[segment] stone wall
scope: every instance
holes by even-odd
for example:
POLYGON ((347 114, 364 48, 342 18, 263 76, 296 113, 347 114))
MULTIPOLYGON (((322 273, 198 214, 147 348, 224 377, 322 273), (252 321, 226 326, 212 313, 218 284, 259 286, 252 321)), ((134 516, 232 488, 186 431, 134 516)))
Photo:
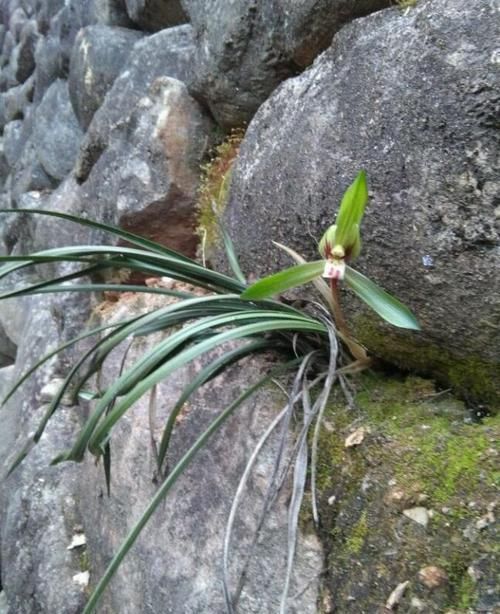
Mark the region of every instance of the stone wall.
MULTIPOLYGON (((498 198, 499 10, 493 0, 417 0, 416 6, 396 6, 389 0, 21 0, 5 0, 0 7, 0 207, 57 210, 120 225, 190 255, 197 253, 196 202, 202 166, 212 148, 232 127, 247 129, 233 175, 225 219, 247 275, 259 275, 289 263, 270 243, 274 238, 313 258, 317 239, 333 220, 341 194, 361 167, 368 171, 371 198, 363 229, 364 251, 358 267, 410 305, 423 323, 422 334, 400 335, 388 329, 346 296, 356 333, 375 355, 453 386, 472 407, 484 401, 493 409, 499 398, 499 202, 498 198)), ((466 611, 494 612, 495 600, 489 536, 493 507, 489 474, 466 473, 478 489, 466 489, 464 507, 457 497, 433 500, 425 473, 409 475, 417 485, 406 490, 401 508, 381 505, 396 486, 383 483, 384 471, 405 482, 384 453, 383 436, 400 437, 379 419, 361 466, 342 456, 328 437, 322 455, 348 468, 323 479, 321 545, 305 517, 289 612, 388 612, 391 590, 406 579, 412 584, 399 597, 404 612, 466 611), (446 532, 411 533, 407 548, 419 547, 411 558, 393 543, 404 577, 398 575, 393 561, 381 566, 385 545, 404 524, 400 511, 441 505, 441 530, 447 522, 445 508, 458 509, 446 532), (433 565, 446 570, 448 580, 436 590, 419 581, 417 571, 433 565), (448 537, 471 554, 448 566, 438 552, 448 537), (365 522, 376 532, 377 517, 381 519, 376 539, 366 539, 365 522), (377 483, 368 497, 367 476, 377 483)), ((115 483, 110 499, 102 495, 102 476, 93 465, 49 467, 52 458, 69 445, 87 409, 67 406, 58 412, 40 443, 0 490, 0 614, 77 614, 124 535, 154 492, 145 400, 116 435, 115 483), (68 548, 74 535, 86 535, 87 547, 68 548)), ((107 592, 99 612, 136 614, 222 612, 219 561, 223 526, 238 475, 252 444, 280 406, 273 395, 265 393, 233 420, 180 485, 171 503, 160 511, 107 592)), ((0 303, 0 392, 48 350, 72 337, 87 324, 96 302, 64 293, 0 303)), ((13 397, 0 416, 0 467, 4 467, 38 422, 57 382, 66 374, 75 353, 54 358, 13 397)), ((285 551, 286 494, 272 515, 238 612, 277 613, 285 551)), ((50 247, 110 239, 68 223, 11 213, 0 219, 0 255, 17 255, 50 247)), ((226 384, 212 383, 192 407, 178 445, 189 439, 226 398, 228 387, 236 391, 267 366, 264 358, 229 372, 226 384)), ((253 527, 271 462, 263 456, 240 525, 253 527)), ((111 312, 135 313, 155 305, 153 300, 129 298, 113 306, 111 312)), ((162 386, 161 417, 189 372, 162 386)), ((489 468, 491 429, 487 426, 478 445, 489 468)), ((464 405, 452 405, 450 424, 465 414, 464 405)), ((16 283, 43 276, 45 270, 19 274, 16 283)), ((236 560, 249 537, 242 528, 236 560)), ((429 415, 448 411, 446 405, 429 408, 429 415)), ((121 357, 103 375, 112 379, 121 357)), ((456 458, 459 473, 471 459, 456 458)), ((213 261, 225 266, 216 249, 213 261)), ((371 423, 363 412, 355 419, 371 423)), ((351 424, 337 426, 346 435, 351 424)))

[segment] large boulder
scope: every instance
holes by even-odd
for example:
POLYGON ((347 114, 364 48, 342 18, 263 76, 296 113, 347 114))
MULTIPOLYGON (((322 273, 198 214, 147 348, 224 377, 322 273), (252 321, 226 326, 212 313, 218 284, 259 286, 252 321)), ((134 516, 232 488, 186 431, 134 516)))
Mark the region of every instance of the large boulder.
POLYGON ((13 74, 18 83, 22 83, 31 75, 35 67, 34 53, 36 44, 38 37, 37 25, 35 20, 30 20, 25 23, 21 32, 20 41, 13 51, 11 58, 11 62, 13 66, 13 74))
MULTIPOLYGON (((59 360, 52 360, 17 394, 3 410, 2 427, 0 435, 0 472, 3 480, 0 486, 1 532, 0 555, 2 563, 2 586, 8 606, 7 612, 30 614, 35 611, 71 614, 81 611, 86 597, 86 588, 82 574, 86 569, 78 549, 68 549, 75 534, 80 533, 82 520, 77 506, 78 474, 75 467, 49 468, 50 461, 61 448, 66 446, 79 423, 79 415, 75 408, 63 408, 55 417, 41 441, 25 463, 4 482, 5 470, 25 444, 28 433, 36 429, 47 408, 47 385, 60 375, 64 365, 59 360)), ((88 318, 87 301, 78 296, 62 298, 56 297, 29 297, 28 315, 22 323, 24 335, 18 349, 16 364, 12 368, 10 384, 45 353, 68 338, 88 318)))
POLYGON ((59 78, 50 86, 36 110, 33 136, 35 145, 40 162, 47 173, 52 177, 61 181, 72 169, 78 152, 79 145, 83 135, 70 101, 67 82, 59 78))
MULTIPOLYGON (((245 403, 198 455, 139 538, 132 554, 125 559, 101 602, 102 612, 120 612, 124 614, 168 612, 225 612, 221 580, 221 560, 224 529, 238 482, 255 445, 286 401, 271 387, 245 403)), ((160 438, 165 421, 183 388, 202 368, 204 361, 195 361, 190 366, 159 385, 154 419, 151 419, 148 397, 142 399, 114 430, 112 443, 113 455, 111 497, 100 497, 106 489, 102 469, 90 459, 85 463, 86 486, 81 491, 92 583, 97 582, 110 558, 157 490, 155 483, 146 477, 138 483, 136 475, 153 476, 156 468, 150 437, 160 438)), ((290 492, 287 485, 268 516, 248 574, 237 612, 271 614, 278 612, 286 563, 287 531, 287 503, 290 492)), ((192 398, 175 430, 170 457, 171 468, 208 424, 252 382, 258 380, 269 365, 268 360, 254 359, 230 369, 192 398)), ((276 434, 263 450, 253 471, 238 514, 230 554, 231 590, 235 588, 262 506, 281 434, 276 434)), ((323 565, 322 549, 310 527, 299 533, 299 546, 288 605, 290 613, 315 614, 323 565)), ((118 302, 100 308, 106 321, 113 322, 165 305, 165 297, 142 297, 125 297, 118 302)), ((126 364, 131 364, 162 338, 151 336, 131 347, 126 364)), ((113 354, 103 371, 103 384, 114 381, 120 369, 122 350, 113 354)))
POLYGON ((371 201, 363 225, 364 251, 356 266, 409 305, 416 313, 424 330, 419 334, 404 334, 385 326, 357 302, 346 296, 355 332, 371 351, 406 367, 426 371, 453 384, 472 397, 498 398, 499 329, 500 313, 498 277, 499 255, 498 228, 498 172, 494 166, 499 144, 495 112, 499 82, 498 59, 495 44, 500 30, 492 4, 485 0, 472 4, 466 0, 425 1, 404 12, 392 8, 349 24, 336 37, 333 45, 302 75, 283 84, 261 108, 247 131, 234 172, 226 220, 247 272, 261 275, 291 263, 270 241, 275 240, 287 244, 311 259, 317 258, 316 244, 327 226, 332 223, 343 192, 361 168, 368 170, 371 201))
POLYGON ((390 0, 327 0, 299 2, 292 0, 279 0, 272 2, 265 0, 239 0, 229 3, 225 0, 181 0, 193 26, 197 45, 196 54, 196 81, 193 85, 193 92, 208 103, 214 116, 225 128, 238 126, 250 120, 259 106, 282 81, 298 73, 326 48, 342 25, 353 19, 390 5, 390 0))
POLYGON ((198 103, 190 97, 184 84, 174 79, 163 77, 156 80, 119 127, 114 130, 107 146, 94 166, 87 180, 82 186, 87 201, 98 203, 102 213, 107 212, 107 219, 113 219, 126 229, 137 232, 190 255, 194 255, 197 239, 194 231, 195 221, 195 202, 199 184, 200 166, 211 140, 212 124, 198 103))
POLYGON ((194 47, 191 26, 180 26, 176 28, 168 29, 146 38, 136 43, 120 75, 115 81, 99 110, 95 114, 82 143, 75 170, 78 179, 83 182, 88 176, 92 167, 106 147, 113 132, 130 121, 130 117, 139 101, 149 89, 153 82, 160 77, 171 77, 184 82, 190 82, 192 77, 194 47))
POLYGON ((145 30, 150 31, 158 31, 170 27, 185 23, 188 21, 186 14, 182 8, 180 0, 125 0, 127 12, 131 20, 145 30))
POLYGON ((69 92, 73 107, 83 130, 87 129, 95 112, 101 105, 107 92, 120 72, 135 43, 142 37, 142 33, 125 28, 97 25, 84 28, 79 32, 72 51, 69 74, 69 92))

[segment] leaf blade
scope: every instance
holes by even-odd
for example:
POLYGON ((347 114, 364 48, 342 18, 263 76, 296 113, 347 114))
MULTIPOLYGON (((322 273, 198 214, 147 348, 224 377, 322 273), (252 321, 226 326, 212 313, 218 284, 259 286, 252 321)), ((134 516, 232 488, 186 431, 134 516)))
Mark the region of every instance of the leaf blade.
POLYGON ((391 324, 398 327, 413 330, 421 330, 420 325, 411 310, 368 278, 362 274, 348 266, 346 267, 345 282, 359 298, 375 311, 378 315, 391 324))
POLYGON ((242 300, 261 300, 309 282, 320 276, 324 268, 324 260, 297 265, 261 279, 245 290, 241 295, 242 300))

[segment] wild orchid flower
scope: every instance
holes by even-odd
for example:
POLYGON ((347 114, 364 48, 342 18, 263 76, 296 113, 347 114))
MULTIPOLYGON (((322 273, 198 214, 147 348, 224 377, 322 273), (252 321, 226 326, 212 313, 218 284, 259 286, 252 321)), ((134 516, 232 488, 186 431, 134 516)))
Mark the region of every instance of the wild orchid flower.
POLYGON ((412 312, 399 301, 349 265, 359 255, 361 248, 360 225, 368 199, 368 190, 365 171, 360 171, 343 196, 335 224, 329 227, 323 236, 318 246, 322 260, 297 265, 260 280, 245 290, 240 297, 250 300, 260 300, 312 281, 321 276, 329 279, 335 303, 339 308, 338 282, 344 280, 350 289, 380 316, 391 324, 403 328, 419 330, 420 326, 412 312))

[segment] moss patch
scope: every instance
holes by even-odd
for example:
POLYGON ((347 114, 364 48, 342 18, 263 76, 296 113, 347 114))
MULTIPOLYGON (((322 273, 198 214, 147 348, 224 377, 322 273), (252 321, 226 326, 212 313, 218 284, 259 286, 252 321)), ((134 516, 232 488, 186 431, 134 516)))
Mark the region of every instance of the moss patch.
POLYGON ((356 320, 354 328, 360 342, 370 348, 370 353, 392 363, 403 369, 431 377, 441 384, 452 387, 455 393, 471 402, 484 402, 490 404, 490 411, 496 413, 500 407, 500 377, 498 376, 500 365, 487 362, 474 355, 458 356, 418 337, 410 337, 394 330, 383 330, 365 316, 361 316, 356 320))
POLYGON ((210 161, 202 167, 202 177, 197 206, 198 211, 197 226, 197 231, 201 239, 203 252, 208 253, 219 244, 220 238, 218 220, 224 211, 227 202, 233 165, 239 152, 239 148, 244 135, 244 129, 236 129, 231 132, 222 143, 217 146, 212 153, 210 161))
POLYGON ((357 410, 347 410, 342 399, 332 400, 320 438, 318 481, 321 503, 322 536, 328 552, 328 589, 333 595, 338 611, 377 611, 398 583, 409 580, 410 584, 400 607, 401 611, 411 611, 411 599, 419 599, 427 612, 442 612, 452 608, 464 611, 475 606, 491 588, 498 555, 492 524, 481 525, 482 520, 490 518, 499 483, 497 442, 500 431, 500 417, 485 418, 481 424, 472 424, 462 401, 437 391, 431 381, 416 377, 388 377, 368 373, 358 378, 357 410), (440 587, 431 590, 419 580, 418 571, 426 566, 437 566, 446 573, 448 580, 440 587), (423 506, 430 517, 426 528, 403 514, 404 509, 423 506), (358 447, 345 448, 345 438, 362 425, 368 434, 358 447), (476 581, 471 577, 470 570, 478 568, 479 573, 476 581))

